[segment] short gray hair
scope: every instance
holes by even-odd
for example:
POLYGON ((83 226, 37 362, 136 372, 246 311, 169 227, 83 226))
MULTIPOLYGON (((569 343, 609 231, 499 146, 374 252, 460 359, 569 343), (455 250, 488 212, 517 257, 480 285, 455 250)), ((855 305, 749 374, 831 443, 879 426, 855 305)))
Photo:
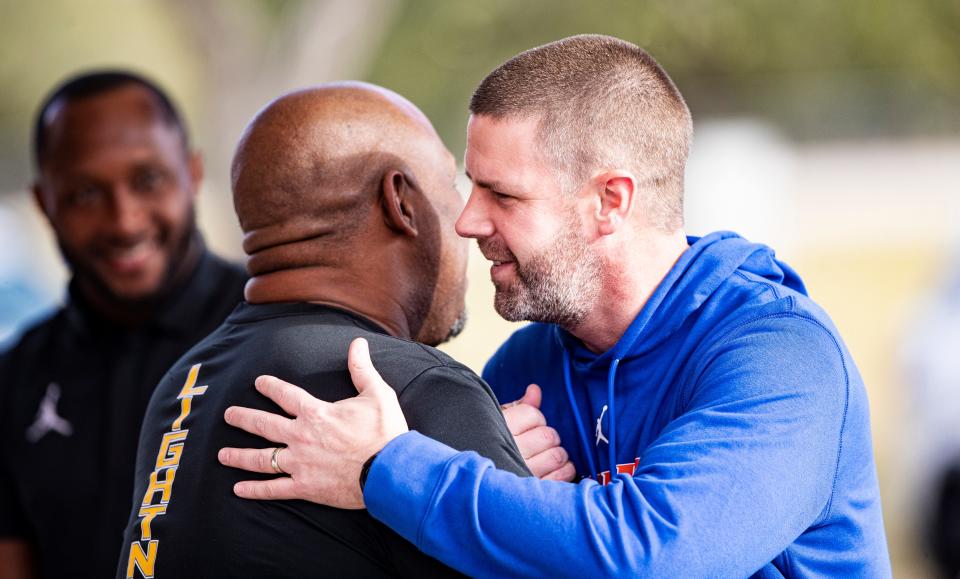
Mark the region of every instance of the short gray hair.
POLYGON ((641 199, 652 223, 663 230, 672 231, 683 225, 683 189, 684 171, 692 135, 691 115, 683 97, 663 68, 644 50, 626 41, 604 35, 578 35, 525 51, 509 60, 489 74, 475 91, 470 103, 470 114, 499 118, 535 118, 539 120, 538 138, 548 161, 558 168, 562 187, 568 192, 575 191, 595 171, 601 169, 628 169, 636 175, 641 185, 641 199))

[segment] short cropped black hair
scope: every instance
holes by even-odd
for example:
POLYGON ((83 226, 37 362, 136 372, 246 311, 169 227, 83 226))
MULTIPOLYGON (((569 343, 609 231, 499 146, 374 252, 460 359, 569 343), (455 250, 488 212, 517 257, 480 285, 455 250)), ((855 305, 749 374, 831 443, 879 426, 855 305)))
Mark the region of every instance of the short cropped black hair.
POLYGON ((138 86, 148 91, 154 98, 162 120, 169 126, 176 128, 181 136, 184 149, 189 150, 189 134, 178 110, 166 93, 154 82, 138 74, 123 70, 99 70, 79 74, 65 80, 46 97, 39 109, 35 119, 33 133, 33 151, 35 166, 39 172, 47 152, 48 138, 45 117, 53 106, 61 102, 70 102, 95 96, 130 85, 138 86))

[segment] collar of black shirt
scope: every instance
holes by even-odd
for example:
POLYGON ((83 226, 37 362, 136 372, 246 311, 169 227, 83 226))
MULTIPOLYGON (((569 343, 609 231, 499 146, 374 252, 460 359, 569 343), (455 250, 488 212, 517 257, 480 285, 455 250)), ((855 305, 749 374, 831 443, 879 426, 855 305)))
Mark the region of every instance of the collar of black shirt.
POLYGON ((204 309, 209 307, 210 300, 218 290, 222 274, 219 270, 223 267, 222 260, 209 252, 204 244, 201 248, 201 254, 194 269, 167 295, 158 301, 154 308, 154 313, 143 325, 125 330, 107 320, 90 307, 77 288, 75 279, 71 280, 68 287, 68 299, 65 307, 67 319, 76 330, 89 334, 110 334, 134 332, 150 327, 162 332, 174 335, 186 335, 196 328, 196 320, 203 317, 204 309))

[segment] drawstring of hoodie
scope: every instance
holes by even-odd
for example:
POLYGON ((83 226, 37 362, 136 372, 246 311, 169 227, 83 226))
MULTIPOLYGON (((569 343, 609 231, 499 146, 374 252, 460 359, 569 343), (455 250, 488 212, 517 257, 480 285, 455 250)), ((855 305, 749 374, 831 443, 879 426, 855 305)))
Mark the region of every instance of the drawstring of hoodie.
MULTIPOLYGON (((574 393, 571 376, 571 364, 569 354, 565 348, 562 350, 563 358, 564 382, 569 403, 573 413, 580 441, 581 448, 588 464, 591 478, 599 475, 593 452, 589 444, 582 418, 574 393)), ((613 358, 608 374, 608 405, 609 419, 608 458, 610 466, 611 480, 616 474, 616 414, 614 397, 616 372, 620 362, 620 358, 613 358)))
POLYGON ((563 358, 564 380, 569 403, 573 413, 580 440, 581 449, 588 463, 589 473, 590 477, 596 476, 597 472, 593 455, 589 446, 580 411, 576 402, 573 390, 571 376, 569 354, 564 347, 563 352, 563 358))
POLYGON ((620 362, 620 358, 614 358, 611 362, 610 368, 608 374, 608 410, 609 422, 608 453, 610 466, 611 480, 617 474, 616 449, 616 430, 615 389, 615 378, 617 369, 620 362))

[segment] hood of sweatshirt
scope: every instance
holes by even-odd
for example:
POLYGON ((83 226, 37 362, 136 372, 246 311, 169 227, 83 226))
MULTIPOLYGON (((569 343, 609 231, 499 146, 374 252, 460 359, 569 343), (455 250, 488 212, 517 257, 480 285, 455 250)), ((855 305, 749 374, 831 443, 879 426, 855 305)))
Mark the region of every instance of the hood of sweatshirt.
POLYGON ((607 375, 608 433, 608 461, 610 472, 615 472, 617 451, 616 407, 617 373, 621 362, 642 355, 655 348, 680 328, 728 278, 737 272, 753 274, 806 295, 805 287, 794 270, 776 259, 774 251, 765 245, 752 243, 732 232, 716 232, 701 238, 688 237, 689 246, 656 289, 624 334, 610 350, 599 354, 590 351, 576 337, 554 325, 555 337, 562 347, 564 383, 569 404, 576 423, 580 445, 588 462, 591 473, 599 473, 587 435, 587 426, 579 407, 571 369, 580 371, 605 370, 607 375))
POLYGON ((766 245, 751 242, 733 232, 721 231, 701 237, 687 237, 689 246, 653 293, 637 316, 619 340, 611 349, 599 354, 590 351, 574 336, 555 326, 556 337, 578 367, 601 365, 607 367, 614 359, 622 360, 641 355, 656 347, 680 328, 687 318, 698 310, 716 289, 736 271, 748 272, 806 295, 806 288, 797 273, 788 265, 776 259, 774 250, 766 245))

